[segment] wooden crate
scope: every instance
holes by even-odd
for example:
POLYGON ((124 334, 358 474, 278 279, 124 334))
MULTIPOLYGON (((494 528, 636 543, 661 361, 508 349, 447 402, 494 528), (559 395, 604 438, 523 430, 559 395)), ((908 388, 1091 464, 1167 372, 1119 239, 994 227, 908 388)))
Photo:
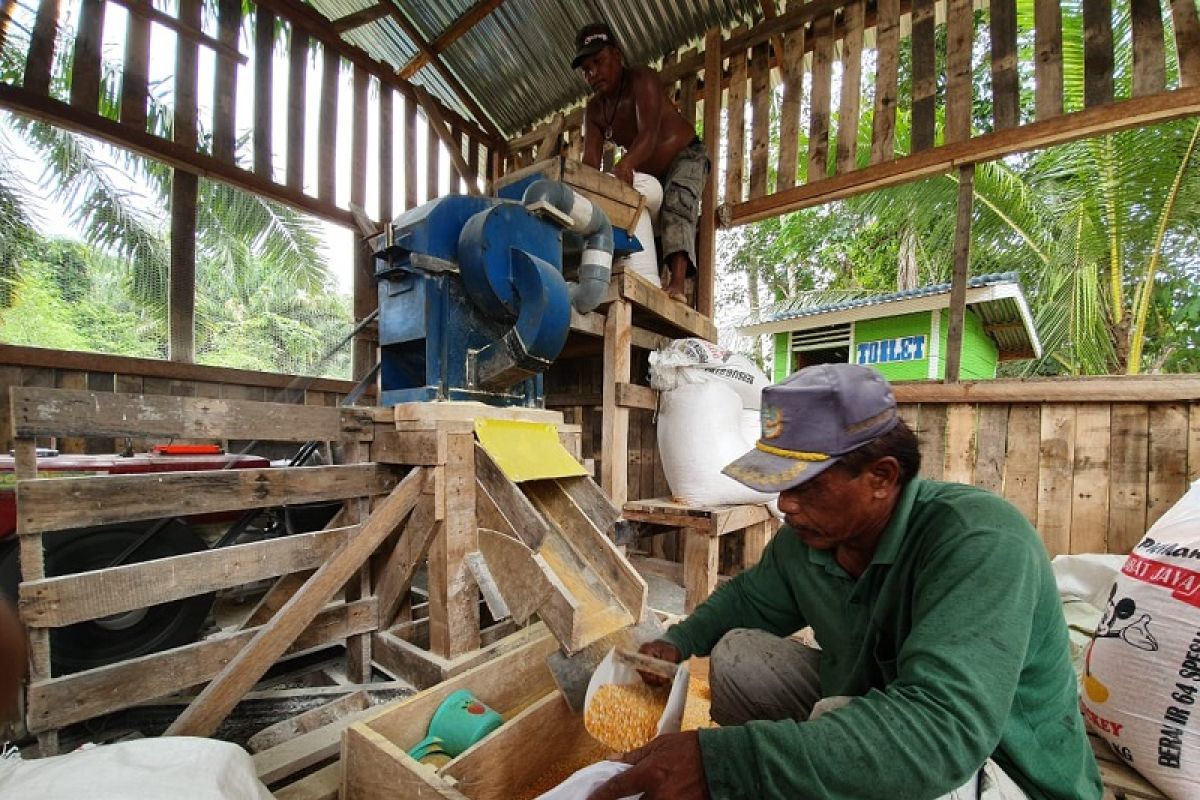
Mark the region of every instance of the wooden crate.
POLYGON ((629 185, 610 175, 580 162, 561 157, 557 157, 539 162, 506 175, 493 183, 493 191, 539 173, 549 179, 563 182, 582 194, 605 211, 610 222, 617 227, 633 231, 646 199, 629 185))
POLYGON ((539 625, 540 634, 516 649, 430 689, 385 707, 378 715, 350 726, 342 743, 342 800, 369 800, 399 797, 444 798, 448 800, 510 800, 521 797, 556 764, 561 769, 605 757, 606 751, 583 730, 582 715, 572 713, 556 689, 544 660, 558 648, 555 639, 539 625), (424 737, 433 712, 450 693, 465 687, 506 718, 505 724, 460 756, 438 768, 415 761, 406 752, 424 737))

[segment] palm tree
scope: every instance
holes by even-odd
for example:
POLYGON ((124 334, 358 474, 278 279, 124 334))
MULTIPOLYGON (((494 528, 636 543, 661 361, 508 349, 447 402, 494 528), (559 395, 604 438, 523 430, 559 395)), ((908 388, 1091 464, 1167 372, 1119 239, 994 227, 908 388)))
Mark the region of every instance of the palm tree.
MULTIPOLYGON (((1082 141, 977 167, 972 242, 972 273, 1017 269, 1029 289, 1046 356, 1025 369, 1074 374, 1132 373, 1188 366, 1181 357, 1200 312, 1178 288, 1195 275, 1195 246, 1200 218, 1200 171, 1195 164, 1200 121, 1186 120, 1082 141)), ((842 201, 831 214, 812 210, 798 213, 764 235, 743 235, 750 257, 735 256, 732 264, 809 259, 815 254, 826 275, 818 277, 818 287, 876 292, 889 290, 900 263, 923 282, 947 280, 951 268, 956 176, 945 175, 842 201)), ((1082 43, 1081 12, 1077 2, 1063 6, 1066 109, 1082 108, 1082 43)), ((1127 87, 1131 73, 1128 7, 1113 30, 1118 42, 1117 85, 1127 87)), ((907 147, 907 119, 902 113, 897 120, 897 149, 907 147)), ((871 120, 868 112, 861 121, 860 142, 869 141, 871 120)), ((1022 0, 1018 11, 1032 19, 1032 3, 1022 0)), ((1176 71, 1172 52, 1167 77, 1173 81, 1176 71)), ((990 124, 986 107, 976 126, 990 124)))
MULTIPOLYGON (((169 201, 172 170, 165 165, 34 120, 6 116, 7 125, 43 160, 44 168, 36 189, 13 182, 13 170, 3 170, 4 148, 0 148, 0 212, 12 206, 17 212, 0 220, 0 309, 13 300, 3 292, 19 284, 19 259, 7 254, 18 252, 21 236, 33 230, 24 211, 38 192, 70 210, 73 223, 101 261, 106 253, 120 260, 106 262, 110 279, 112 263, 124 263, 123 289, 140 304, 161 317, 165 308, 169 265, 169 229, 153 207, 164 208, 169 201), (131 177, 156 199, 148 205, 113 180, 113 168, 131 177)), ((351 316, 346 301, 326 296, 337 294, 333 277, 320 253, 315 223, 287 207, 216 182, 200 180, 197 207, 197 304, 200 332, 219 329, 223 338, 211 337, 213 352, 246 362, 247 355, 234 355, 226 345, 232 339, 228 326, 239 319, 250 319, 246 324, 259 330, 263 319, 277 319, 296 342, 337 341, 336 328, 351 316), (255 308, 253 313, 221 313, 227 307, 255 308), (304 309, 305 315, 288 320, 287 314, 304 309)), ((286 355, 290 350, 242 336, 258 368, 277 369, 319 362, 307 347, 290 347, 304 354, 281 361, 262 357, 269 354, 286 355)), ((20 78, 25 45, 16 29, 0 51, 0 80, 12 82, 20 78)), ((101 68, 101 113, 114 118, 118 114, 120 73, 107 62, 101 68)), ((171 137, 172 112, 164 98, 150 91, 148 117, 154 134, 171 137)), ((52 95, 65 96, 70 84, 70 58, 58 58, 52 72, 52 95)), ((115 301, 111 279, 104 287, 109 303, 115 301)), ((56 53, 71 53, 70 42, 62 41, 56 53)), ((249 145, 247 136, 238 144, 241 152, 249 145)), ((212 359, 200 346, 201 361, 212 359)), ((209 141, 204 131, 200 131, 200 142, 209 141)), ((165 343, 165 327, 159 333, 165 343)))

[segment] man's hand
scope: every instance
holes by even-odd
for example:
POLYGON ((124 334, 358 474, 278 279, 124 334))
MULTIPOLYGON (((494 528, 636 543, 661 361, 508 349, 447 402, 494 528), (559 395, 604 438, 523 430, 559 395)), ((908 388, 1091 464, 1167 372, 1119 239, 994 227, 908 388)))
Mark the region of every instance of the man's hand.
POLYGON ((643 800, 709 800, 698 734, 696 731, 661 735, 642 748, 623 754, 618 760, 635 766, 604 783, 589 796, 588 800, 615 800, 643 793, 643 800))
MULTIPOLYGON (((681 661, 681 653, 675 646, 663 640, 649 641, 640 646, 638 652, 651 657, 677 664, 681 661)), ((665 686, 670 684, 670 680, 661 676, 646 672, 638 672, 645 684, 652 686, 665 686)))
POLYGON ((615 165, 613 169, 613 175, 630 186, 633 184, 634 168, 628 165, 623 160, 615 165))

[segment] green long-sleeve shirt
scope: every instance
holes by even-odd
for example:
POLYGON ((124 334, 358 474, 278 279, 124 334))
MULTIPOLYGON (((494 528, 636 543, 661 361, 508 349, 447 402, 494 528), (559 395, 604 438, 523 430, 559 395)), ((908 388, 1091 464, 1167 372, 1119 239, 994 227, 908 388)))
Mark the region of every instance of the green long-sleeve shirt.
POLYGON ((786 525, 767 547, 759 564, 724 585, 665 637, 686 656, 707 654, 727 631, 744 626, 786 635, 811 624, 822 649, 820 672, 823 696, 854 695, 850 705, 809 722, 763 721, 699 732, 709 790, 712 798, 887 798, 929 800, 961 786, 990 756, 1034 800, 1090 800, 1101 797, 1101 783, 1078 710, 1076 682, 1069 659, 1067 632, 1049 562, 1035 531, 1014 507, 992 494, 972 487, 917 479, 905 487, 871 564, 857 581, 835 564, 832 551, 811 550, 786 525))

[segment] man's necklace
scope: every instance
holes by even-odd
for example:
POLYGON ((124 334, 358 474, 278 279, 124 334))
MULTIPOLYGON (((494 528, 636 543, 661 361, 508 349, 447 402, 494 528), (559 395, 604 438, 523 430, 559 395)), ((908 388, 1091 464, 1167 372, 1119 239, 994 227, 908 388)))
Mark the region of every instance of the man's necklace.
POLYGON ((606 143, 613 141, 612 130, 612 125, 615 120, 625 85, 626 75, 626 71, 622 68, 621 79, 616 97, 612 105, 611 112, 607 114, 604 131, 604 138, 606 143))

